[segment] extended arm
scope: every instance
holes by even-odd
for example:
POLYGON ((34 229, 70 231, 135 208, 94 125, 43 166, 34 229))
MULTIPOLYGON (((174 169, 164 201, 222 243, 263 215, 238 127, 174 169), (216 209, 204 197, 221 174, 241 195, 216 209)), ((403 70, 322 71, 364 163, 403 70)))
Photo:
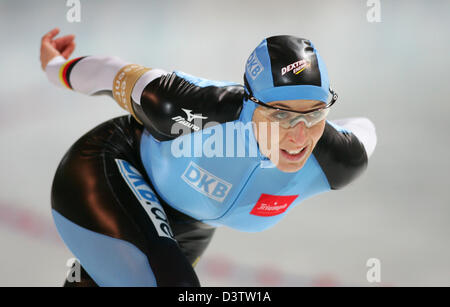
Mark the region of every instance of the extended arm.
POLYGON ((76 58, 68 60, 71 52, 59 52, 47 42, 47 47, 41 48, 41 62, 49 80, 57 86, 70 89, 87 95, 106 94, 112 95, 119 105, 133 115, 137 121, 145 126, 157 140, 167 140, 175 138, 182 134, 197 131, 209 122, 222 123, 238 118, 242 106, 243 86, 229 82, 213 81, 196 77, 180 72, 169 73, 160 69, 152 69, 139 65, 129 63, 113 56, 89 56, 76 58), (197 115, 204 119, 198 127, 192 123, 191 115, 197 115))
POLYGON ((47 76, 50 81, 57 86, 70 89, 88 95, 107 94, 113 97, 118 103, 123 108, 129 112, 140 122, 142 121, 135 114, 132 101, 140 105, 141 95, 146 85, 156 78, 166 73, 165 71, 158 69, 151 69, 138 65, 129 63, 115 56, 90 56, 80 57, 68 60, 75 47, 73 35, 69 35, 56 39, 53 38, 59 33, 59 29, 54 29, 42 37, 41 46, 41 65, 47 76))

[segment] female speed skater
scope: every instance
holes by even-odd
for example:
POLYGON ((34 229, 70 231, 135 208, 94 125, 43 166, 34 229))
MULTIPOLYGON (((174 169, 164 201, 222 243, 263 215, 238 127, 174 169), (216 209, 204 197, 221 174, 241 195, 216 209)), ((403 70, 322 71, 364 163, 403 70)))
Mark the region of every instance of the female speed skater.
POLYGON ((218 227, 227 227, 246 232, 260 232, 273 226, 298 205, 314 195, 342 188, 354 180, 365 170, 376 145, 375 127, 368 118, 352 118, 329 121, 327 116, 339 97, 331 87, 324 61, 310 40, 288 35, 266 37, 251 53, 246 63, 243 84, 198 78, 180 71, 171 72, 127 62, 115 56, 85 56, 69 59, 75 48, 74 35, 55 38, 60 31, 56 28, 43 36, 41 43, 41 65, 49 80, 57 86, 89 95, 105 94, 111 96, 129 114, 103 122, 79 138, 68 150, 60 162, 55 174, 51 191, 52 216, 59 233, 67 246, 80 262, 82 267, 81 282, 73 283, 66 281, 64 286, 201 286, 194 268, 218 227))

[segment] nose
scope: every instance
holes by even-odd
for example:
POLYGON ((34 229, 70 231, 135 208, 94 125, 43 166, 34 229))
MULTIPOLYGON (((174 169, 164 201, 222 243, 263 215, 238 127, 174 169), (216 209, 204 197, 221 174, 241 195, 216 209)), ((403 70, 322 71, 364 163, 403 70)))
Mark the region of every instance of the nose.
POLYGON ((289 141, 299 145, 301 145, 305 143, 307 139, 307 130, 308 128, 306 127, 304 122, 300 122, 295 126, 293 127, 288 129, 287 136, 289 141))

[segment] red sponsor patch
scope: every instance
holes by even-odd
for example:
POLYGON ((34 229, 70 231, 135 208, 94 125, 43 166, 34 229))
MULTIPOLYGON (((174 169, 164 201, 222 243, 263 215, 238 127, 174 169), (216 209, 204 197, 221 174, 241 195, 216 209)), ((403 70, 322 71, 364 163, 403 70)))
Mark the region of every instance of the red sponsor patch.
POLYGON ((262 216, 266 217, 269 216, 273 216, 281 214, 287 210, 287 209, 294 201, 299 195, 283 196, 274 195, 266 194, 261 194, 260 198, 250 213, 250 214, 258 216, 262 216))

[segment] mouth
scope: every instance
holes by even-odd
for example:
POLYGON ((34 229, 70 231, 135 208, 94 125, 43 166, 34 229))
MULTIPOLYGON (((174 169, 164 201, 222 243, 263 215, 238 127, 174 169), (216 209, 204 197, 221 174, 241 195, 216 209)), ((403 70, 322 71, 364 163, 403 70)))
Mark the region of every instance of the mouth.
POLYGON ((305 155, 307 151, 307 147, 309 147, 305 145, 305 146, 296 150, 290 150, 280 149, 281 153, 282 156, 291 161, 300 161, 305 155))

